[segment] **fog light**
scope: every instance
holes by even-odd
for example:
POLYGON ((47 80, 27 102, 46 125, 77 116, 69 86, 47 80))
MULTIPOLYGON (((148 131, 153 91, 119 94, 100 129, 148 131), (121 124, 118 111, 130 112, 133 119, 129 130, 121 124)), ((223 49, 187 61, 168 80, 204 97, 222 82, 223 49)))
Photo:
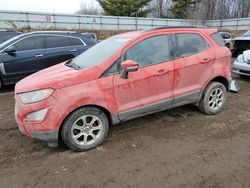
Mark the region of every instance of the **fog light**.
POLYGON ((26 117, 27 120, 42 121, 43 121, 47 113, 48 109, 44 109, 42 110, 41 110, 28 114, 26 117))

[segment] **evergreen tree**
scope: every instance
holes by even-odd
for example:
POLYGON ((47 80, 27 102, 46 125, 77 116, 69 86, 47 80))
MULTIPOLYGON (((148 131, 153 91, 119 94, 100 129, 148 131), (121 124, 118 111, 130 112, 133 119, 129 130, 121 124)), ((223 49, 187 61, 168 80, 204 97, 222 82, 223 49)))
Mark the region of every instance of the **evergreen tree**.
POLYGON ((97 0, 103 9, 105 15, 114 16, 122 16, 137 17, 135 16, 141 17, 145 17, 153 10, 149 8, 148 9, 148 5, 151 0, 97 0))
POLYGON ((174 6, 170 9, 173 14, 174 14, 176 18, 183 19, 187 18, 187 16, 189 8, 194 7, 195 7, 196 3, 197 3, 201 0, 172 0, 172 1, 174 4, 174 6))

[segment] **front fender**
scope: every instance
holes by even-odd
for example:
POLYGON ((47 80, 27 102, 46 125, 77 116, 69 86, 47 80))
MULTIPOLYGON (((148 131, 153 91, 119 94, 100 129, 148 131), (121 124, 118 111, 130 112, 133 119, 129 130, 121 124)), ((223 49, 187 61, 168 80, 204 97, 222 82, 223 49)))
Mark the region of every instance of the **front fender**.
POLYGON ((109 112, 111 116, 116 116, 117 112, 117 110, 116 101, 114 96, 113 81, 113 76, 108 76, 110 77, 103 78, 86 83, 75 85, 68 87, 59 89, 55 91, 53 95, 54 97, 61 105, 62 106, 60 110, 61 118, 61 124, 67 116, 78 108, 86 106, 98 106, 105 109, 109 112))

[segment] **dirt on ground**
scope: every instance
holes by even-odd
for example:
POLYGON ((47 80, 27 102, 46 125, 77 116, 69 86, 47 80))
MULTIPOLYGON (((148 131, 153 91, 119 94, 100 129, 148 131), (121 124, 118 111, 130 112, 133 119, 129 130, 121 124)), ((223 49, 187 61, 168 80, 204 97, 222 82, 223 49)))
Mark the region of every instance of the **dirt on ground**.
POLYGON ((225 188, 231 188, 250 187, 250 86, 250 79, 237 78, 241 86, 241 92, 237 94, 230 93, 227 104, 222 112, 215 116, 207 116, 200 113, 196 107, 190 105, 147 116, 124 123, 112 127, 109 135, 104 144, 97 148, 87 152, 78 153, 68 150, 64 145, 56 149, 47 147, 46 143, 23 136, 18 129, 14 117, 14 101, 13 86, 5 88, 0 94, 0 187, 6 188, 11 187, 83 187, 144 187, 183 187, 198 188, 202 187, 225 188))

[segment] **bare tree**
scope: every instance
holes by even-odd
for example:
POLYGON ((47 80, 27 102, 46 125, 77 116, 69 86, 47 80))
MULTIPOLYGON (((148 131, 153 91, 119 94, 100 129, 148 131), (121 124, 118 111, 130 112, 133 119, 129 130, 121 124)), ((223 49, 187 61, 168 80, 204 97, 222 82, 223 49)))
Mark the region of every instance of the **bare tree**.
POLYGON ((76 12, 77 14, 92 15, 100 15, 102 11, 101 7, 99 6, 98 5, 98 4, 93 2, 87 3, 83 1, 82 1, 79 6, 79 10, 76 12))
POLYGON ((152 17, 159 18, 163 18, 172 17, 172 15, 170 11, 169 11, 171 4, 171 0, 152 0, 150 7, 154 9, 153 10, 151 14, 152 17))
POLYGON ((193 19, 204 20, 229 19, 232 18, 245 18, 250 16, 250 0, 240 0, 234 1, 236 0, 201 0, 199 4, 193 10, 189 11, 189 18, 193 19))

